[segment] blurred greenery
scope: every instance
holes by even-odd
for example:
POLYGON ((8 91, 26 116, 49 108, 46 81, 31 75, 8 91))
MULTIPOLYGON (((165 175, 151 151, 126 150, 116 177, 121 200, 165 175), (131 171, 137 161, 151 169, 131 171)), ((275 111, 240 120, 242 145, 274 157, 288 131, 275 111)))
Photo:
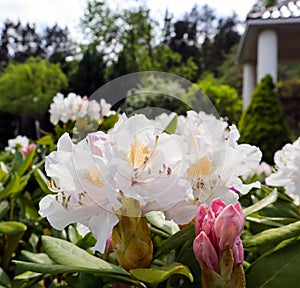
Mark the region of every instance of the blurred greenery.
POLYGON ((258 85, 253 93, 250 103, 243 113, 238 126, 241 136, 240 143, 246 143, 258 146, 261 150, 263 154, 263 160, 270 164, 273 164, 273 154, 289 141, 289 134, 288 127, 285 121, 283 109, 280 100, 279 95, 275 88, 271 75, 266 75, 258 85))

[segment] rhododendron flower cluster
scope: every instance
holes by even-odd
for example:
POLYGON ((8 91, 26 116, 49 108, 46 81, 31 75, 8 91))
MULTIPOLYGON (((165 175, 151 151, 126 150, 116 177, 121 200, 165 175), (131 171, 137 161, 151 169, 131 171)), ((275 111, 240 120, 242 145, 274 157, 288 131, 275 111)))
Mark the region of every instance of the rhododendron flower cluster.
POLYGON ((88 116, 92 119, 97 120, 105 116, 108 116, 116 112, 110 110, 111 105, 107 103, 104 99, 101 99, 99 104, 96 100, 88 100, 87 96, 82 97, 73 93, 69 93, 66 98, 62 93, 57 93, 57 95, 53 98, 53 102, 50 106, 49 112, 50 114, 50 122, 54 125, 58 124, 59 121, 66 123, 69 121, 75 121, 78 116, 82 118, 88 116))
POLYGON ((300 137, 295 142, 286 144, 283 148, 275 153, 274 158, 276 172, 272 174, 266 178, 266 184, 272 186, 283 186, 286 192, 294 201, 296 205, 300 205, 300 137))
POLYGON ((18 150, 25 156, 32 150, 36 148, 36 145, 33 143, 30 144, 30 143, 29 139, 25 136, 18 135, 16 138, 8 140, 8 145, 9 146, 5 147, 5 151, 12 153, 15 153, 17 149, 18 150))
POLYGON ((203 204, 200 207, 195 222, 195 227, 196 237, 193 244, 193 248, 195 256, 201 267, 202 271, 202 287, 244 287, 243 267, 244 253, 242 243, 240 237, 244 227, 244 215, 239 201, 233 205, 227 205, 218 198, 212 201, 211 205, 207 211, 203 204), (232 285, 228 286, 229 282, 232 285))
POLYGON ((173 116, 163 115, 153 120, 148 119, 143 115, 136 115, 129 117, 123 114, 113 128, 106 133, 100 132, 91 133, 84 139, 77 144, 73 143, 68 134, 64 134, 59 140, 57 151, 51 153, 46 159, 46 174, 55 181, 55 186, 51 188, 55 194, 44 197, 40 203, 40 213, 43 217, 47 217, 51 225, 57 229, 62 229, 70 223, 80 223, 88 227, 97 240, 95 248, 101 252, 105 250, 105 243, 113 228, 119 221, 118 214, 122 205, 122 199, 131 199, 139 204, 142 214, 152 211, 159 211, 163 212, 167 220, 172 220, 178 224, 188 224, 196 215, 200 204, 209 206, 215 198, 220 198, 228 204, 235 204, 238 199, 238 192, 245 194, 253 187, 257 187, 259 183, 243 184, 239 177, 248 172, 259 163, 261 156, 260 149, 246 144, 239 145, 237 142, 239 134, 235 126, 228 126, 227 122, 218 119, 211 115, 190 111, 186 117, 179 117, 176 132, 171 134, 166 133, 165 129, 173 116))

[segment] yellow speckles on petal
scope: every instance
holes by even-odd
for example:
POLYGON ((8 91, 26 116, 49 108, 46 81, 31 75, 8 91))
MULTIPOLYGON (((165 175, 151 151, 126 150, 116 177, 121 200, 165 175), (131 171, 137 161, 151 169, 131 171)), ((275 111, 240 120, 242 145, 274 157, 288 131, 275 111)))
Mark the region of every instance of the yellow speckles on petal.
POLYGON ((129 155, 128 155, 133 168, 138 168, 144 163, 146 159, 150 159, 149 158, 151 151, 148 146, 141 142, 142 141, 134 140, 129 151, 129 155))
POLYGON ((84 174, 84 176, 85 180, 92 184, 101 188, 103 188, 104 185, 102 181, 99 176, 99 171, 98 173, 97 169, 92 169, 90 170, 84 174))
POLYGON ((214 171, 213 162, 205 157, 201 158, 200 158, 188 169, 188 173, 191 178, 194 178, 202 176, 206 177, 210 175, 214 171))

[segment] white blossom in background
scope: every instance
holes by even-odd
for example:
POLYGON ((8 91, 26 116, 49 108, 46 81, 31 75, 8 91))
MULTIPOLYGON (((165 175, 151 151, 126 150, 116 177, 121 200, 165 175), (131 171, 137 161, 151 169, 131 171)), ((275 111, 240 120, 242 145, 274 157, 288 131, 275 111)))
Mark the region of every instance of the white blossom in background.
MULTIPOLYGON (((101 99, 100 102, 100 109, 101 117, 105 117, 105 116, 107 117, 113 115, 117 114, 116 113, 115 111, 111 110, 112 105, 106 102, 105 99, 101 99)), ((96 100, 91 100, 94 101, 96 100)))
POLYGON ((280 187, 284 187, 286 192, 294 201, 296 205, 300 205, 300 137, 295 142, 287 144, 280 150, 275 153, 274 157, 275 167, 276 171, 266 178, 266 184, 270 186, 280 187))
POLYGON ((17 137, 13 139, 9 139, 8 141, 8 145, 9 146, 5 147, 5 151, 13 153, 15 153, 17 149, 28 149, 26 148, 30 145, 29 143, 29 139, 25 136, 18 135, 17 137))
POLYGON ((110 111, 111 105, 107 103, 104 99, 101 99, 99 104, 96 100, 89 100, 86 96, 82 97, 73 93, 69 93, 66 98, 62 93, 57 93, 57 95, 53 98, 53 102, 51 103, 49 111, 50 115, 50 122, 54 125, 58 124, 59 121, 66 123, 71 120, 71 121, 75 121, 77 117, 83 118, 88 116, 92 119, 98 120, 105 116, 109 116, 115 114, 115 111, 110 111))
POLYGON ((251 178, 256 175, 261 176, 259 175, 269 176, 272 172, 272 167, 268 164, 265 162, 261 162, 248 173, 243 175, 243 179, 246 179, 251 178))

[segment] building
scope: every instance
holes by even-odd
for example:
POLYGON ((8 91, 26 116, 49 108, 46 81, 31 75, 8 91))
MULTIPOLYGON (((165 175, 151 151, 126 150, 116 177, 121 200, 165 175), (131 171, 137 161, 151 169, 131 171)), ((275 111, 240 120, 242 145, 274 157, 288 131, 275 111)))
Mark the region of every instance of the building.
POLYGON ((263 11, 256 13, 250 13, 246 20, 246 29, 240 41, 237 54, 237 62, 243 64, 243 108, 245 109, 249 103, 253 92, 257 83, 267 74, 271 75, 274 82, 277 82, 277 71, 279 63, 285 64, 292 63, 300 63, 300 0, 289 0, 268 8, 263 11))

